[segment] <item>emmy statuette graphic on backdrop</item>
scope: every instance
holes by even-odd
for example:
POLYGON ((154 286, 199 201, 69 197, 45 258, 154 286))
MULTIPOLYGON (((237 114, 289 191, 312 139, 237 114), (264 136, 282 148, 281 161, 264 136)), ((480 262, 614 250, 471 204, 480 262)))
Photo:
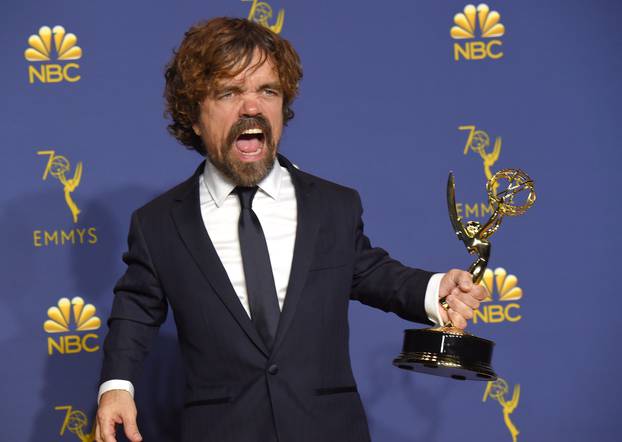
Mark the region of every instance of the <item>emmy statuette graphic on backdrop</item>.
POLYGON ((65 201, 71 212, 74 224, 78 222, 78 216, 81 212, 71 195, 80 184, 83 170, 82 162, 78 162, 72 178, 67 178, 65 174, 70 172, 71 168, 71 164, 66 157, 56 154, 54 150, 37 151, 37 155, 48 155, 49 157, 42 179, 46 181, 48 174, 56 178, 63 186, 65 201))
POLYGON ((60 432, 61 437, 67 429, 72 433, 82 442, 92 442, 95 438, 95 425, 92 425, 90 432, 85 434, 85 430, 87 427, 89 422, 87 416, 83 411, 76 409, 69 405, 58 406, 54 409, 58 411, 65 410, 66 414, 60 432))
MULTIPOLYGON (((278 35, 281 31, 283 26, 285 10, 283 9, 279 10, 275 23, 271 25, 269 24, 269 20, 273 18, 273 11, 271 6, 266 2, 260 2, 257 0, 252 0, 253 1, 247 20, 257 23, 269 29, 278 35)), ((244 2, 252 1, 250 0, 242 0, 244 2)))
MULTIPOLYGON (((393 361, 393 365, 403 369, 461 380, 480 380, 492 381, 498 378, 491 365, 494 342, 470 334, 448 323, 441 327, 405 330, 402 353, 393 361)), ((491 244, 488 238, 498 230, 504 216, 518 216, 523 214, 534 204, 536 197, 533 180, 524 172, 518 169, 503 169, 494 174, 486 183, 486 188, 493 213, 484 224, 472 220, 464 224, 457 213, 454 175, 450 171, 447 187, 447 201, 450 220, 458 239, 462 241, 470 254, 476 255, 477 259, 472 263, 468 270, 472 275, 474 284, 479 284, 487 267, 490 256, 491 244), (508 181, 503 191, 498 191, 501 186, 503 181, 508 181)), ((443 298, 440 303, 446 311, 449 307, 447 301, 443 298)))
POLYGON ((514 412, 518 405, 520 396, 520 385, 514 385, 512 396, 512 398, 508 400, 505 396, 509 391, 509 387, 507 381, 499 377, 495 381, 488 381, 482 401, 485 402, 489 397, 498 402, 502 409, 504 422, 510 433, 513 442, 517 442, 517 437, 520 432, 514 423, 510 420, 510 415, 514 412))

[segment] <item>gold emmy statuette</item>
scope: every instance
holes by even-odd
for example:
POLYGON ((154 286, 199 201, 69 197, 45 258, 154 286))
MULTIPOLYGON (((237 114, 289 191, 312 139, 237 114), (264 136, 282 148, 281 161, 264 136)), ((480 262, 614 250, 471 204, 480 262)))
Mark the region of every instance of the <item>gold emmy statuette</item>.
MULTIPOLYGON (((494 342, 469 334, 448 323, 441 327, 433 328, 405 330, 402 353, 393 361, 394 365, 403 369, 462 380, 494 380, 498 378, 491 365, 494 342)), ((477 284, 481 281, 489 261, 491 245, 489 237, 497 231, 504 216, 516 216, 524 214, 534 203, 536 198, 534 183, 526 173, 517 169, 503 169, 496 173, 487 181, 486 188, 493 212, 491 216, 483 225, 478 222, 470 221, 464 224, 458 215, 455 199, 455 184, 453 174, 449 174, 447 189, 447 201, 450 220, 454 231, 459 239, 463 242, 469 253, 478 257, 467 270, 473 275, 473 282, 477 284)), ((449 309, 448 304, 441 299, 442 308, 449 309)))

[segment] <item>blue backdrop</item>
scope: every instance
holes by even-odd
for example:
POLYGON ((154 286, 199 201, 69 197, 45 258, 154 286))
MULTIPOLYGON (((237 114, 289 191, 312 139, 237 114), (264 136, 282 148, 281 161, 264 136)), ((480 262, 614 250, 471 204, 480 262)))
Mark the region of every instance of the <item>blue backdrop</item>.
MULTIPOLYGON (((0 22, 3 51, 1 118, 3 159, 0 229, 3 247, 0 264, 1 439, 8 441, 91 440, 102 345, 112 298, 112 286, 123 271, 121 260, 131 211, 192 173, 200 157, 184 150, 166 133, 163 115, 163 67, 187 28, 198 20, 223 15, 264 18, 294 44, 302 57, 305 73, 295 117, 284 134, 280 150, 304 170, 358 189, 364 201, 366 229, 370 239, 407 264, 434 270, 468 266, 470 259, 451 231, 444 202, 447 171, 454 170, 462 215, 482 221, 488 217, 484 187, 487 173, 507 167, 523 168, 535 179, 539 201, 523 218, 507 219, 494 239, 489 282, 493 298, 482 305, 470 330, 497 342, 493 364, 504 382, 467 383, 405 372, 390 365, 400 349, 405 321, 355 303, 351 304, 351 356, 375 442, 429 441, 616 440, 621 357, 616 350, 622 304, 617 289, 618 220, 622 212, 616 180, 621 157, 619 141, 622 60, 620 56, 622 3, 612 0, 490 1, 487 8, 455 0, 320 2, 211 0, 98 2, 30 0, 5 4, 0 22)), ((147 441, 174 441, 177 426, 181 373, 174 328, 167 322, 136 386, 141 430, 147 441)))

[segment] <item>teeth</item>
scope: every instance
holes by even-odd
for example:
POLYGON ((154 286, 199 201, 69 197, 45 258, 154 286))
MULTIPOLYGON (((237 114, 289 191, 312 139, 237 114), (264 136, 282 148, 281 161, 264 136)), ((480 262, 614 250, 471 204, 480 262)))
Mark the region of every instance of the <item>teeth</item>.
POLYGON ((257 128, 251 128, 253 129, 248 129, 241 134, 262 134, 263 132, 261 129, 257 128))
POLYGON ((258 154, 261 150, 261 147, 253 152, 239 152, 244 156, 253 156, 258 154))

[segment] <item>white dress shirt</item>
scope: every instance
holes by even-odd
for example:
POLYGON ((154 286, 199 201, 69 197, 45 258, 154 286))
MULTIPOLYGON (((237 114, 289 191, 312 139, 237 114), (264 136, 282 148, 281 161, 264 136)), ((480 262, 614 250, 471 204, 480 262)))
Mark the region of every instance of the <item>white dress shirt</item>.
MULTIPOLYGON (((252 208, 260 222, 265 236, 273 272, 279 307, 283 308, 291 269, 297 225, 297 204, 295 190, 289 172, 277 162, 270 172, 258 185, 259 189, 252 202, 252 208)), ((206 160, 204 172, 199 178, 201 215, 206 229, 240 302, 250 317, 250 311, 238 235, 238 222, 241 208, 238 196, 233 192, 235 185, 210 162, 206 160)), ((425 310, 429 319, 436 324, 441 324, 438 299, 439 285, 443 274, 435 274, 429 280, 425 297, 425 310)), ((133 397, 134 389, 132 383, 126 380, 113 379, 102 383, 99 390, 98 401, 105 392, 115 389, 127 390, 133 397)))
MULTIPOLYGON (((270 172, 258 185, 259 189, 252 202, 252 209, 260 221, 265 237, 273 272, 279 307, 282 309, 288 285, 293 255, 297 224, 297 204, 295 190, 289 172, 277 162, 270 172)), ((202 217, 207 231, 232 285, 242 305, 250 317, 250 311, 238 233, 238 222, 241 208, 238 196, 233 191, 236 186, 207 160, 204 174, 200 178, 200 204, 202 217)))

